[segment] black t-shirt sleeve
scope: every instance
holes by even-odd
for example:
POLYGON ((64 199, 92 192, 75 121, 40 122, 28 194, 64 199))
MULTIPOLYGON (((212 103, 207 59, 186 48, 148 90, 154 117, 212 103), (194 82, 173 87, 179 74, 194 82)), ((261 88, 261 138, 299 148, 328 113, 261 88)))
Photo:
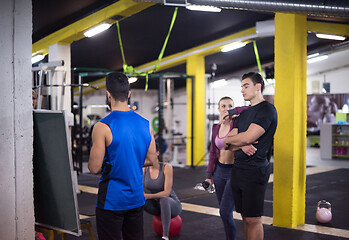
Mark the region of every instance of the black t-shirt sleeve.
POLYGON ((252 122, 260 126, 266 131, 268 129, 274 118, 275 112, 275 108, 270 104, 264 104, 259 110, 256 114, 255 117, 252 122))
POLYGON ((237 128, 237 126, 238 118, 235 118, 231 121, 233 121, 233 124, 232 129, 237 128))

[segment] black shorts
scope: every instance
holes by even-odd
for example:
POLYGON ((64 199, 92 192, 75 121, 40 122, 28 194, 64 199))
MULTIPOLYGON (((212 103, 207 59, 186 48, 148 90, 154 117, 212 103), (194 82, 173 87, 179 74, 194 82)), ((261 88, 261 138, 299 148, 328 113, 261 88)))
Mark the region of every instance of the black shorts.
POLYGON ((247 169, 238 168, 233 165, 231 180, 231 185, 233 193, 235 204, 236 213, 237 212, 241 213, 243 217, 259 217, 263 216, 264 201, 265 193, 269 178, 270 174, 270 170, 269 166, 265 167, 255 167, 247 169))
POLYGON ((144 240, 143 223, 143 206, 137 208, 128 210, 120 211, 112 211, 96 208, 96 219, 97 231, 99 240, 144 240))

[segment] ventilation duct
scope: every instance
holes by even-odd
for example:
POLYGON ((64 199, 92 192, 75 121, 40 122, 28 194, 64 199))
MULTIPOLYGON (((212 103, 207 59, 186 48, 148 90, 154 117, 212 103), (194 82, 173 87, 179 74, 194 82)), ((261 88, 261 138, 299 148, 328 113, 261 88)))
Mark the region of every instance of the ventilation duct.
POLYGON ((333 17, 344 17, 349 18, 349 0, 310 0, 306 1, 302 0, 287 1, 283 0, 252 0, 184 0, 135 0, 141 2, 151 2, 162 3, 168 5, 185 6, 189 4, 201 5, 205 5, 225 8, 234 9, 256 11, 278 12, 293 13, 306 14, 311 15, 333 17))

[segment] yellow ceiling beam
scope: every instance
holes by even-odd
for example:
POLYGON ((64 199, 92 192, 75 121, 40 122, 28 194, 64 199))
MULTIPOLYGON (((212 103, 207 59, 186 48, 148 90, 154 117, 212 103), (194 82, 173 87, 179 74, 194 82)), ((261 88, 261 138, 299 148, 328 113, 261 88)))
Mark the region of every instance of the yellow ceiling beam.
MULTIPOLYGON (((163 58, 157 71, 159 71, 179 65, 184 64, 189 56, 196 55, 207 56, 216 53, 220 52, 223 46, 230 43, 237 41, 247 41, 253 38, 257 37, 256 32, 256 26, 248 29, 230 35, 198 46, 169 56, 163 58)), ((153 69, 157 61, 156 60, 137 67, 134 69, 137 71, 145 72, 153 69)))
POLYGON ((116 22, 110 19, 115 16, 121 16, 122 19, 128 17, 141 11, 155 4, 156 3, 136 2, 132 1, 134 0, 121 0, 104 8, 97 12, 90 15, 67 26, 43 38, 36 42, 32 46, 32 55, 40 54, 47 55, 49 46, 58 43, 66 44, 70 44, 73 42, 84 38, 83 32, 94 26, 103 22, 107 21, 112 22, 116 22))
POLYGON ((315 33, 332 34, 334 35, 349 36, 349 25, 345 24, 331 23, 324 22, 308 21, 307 24, 307 31, 310 31, 315 33))

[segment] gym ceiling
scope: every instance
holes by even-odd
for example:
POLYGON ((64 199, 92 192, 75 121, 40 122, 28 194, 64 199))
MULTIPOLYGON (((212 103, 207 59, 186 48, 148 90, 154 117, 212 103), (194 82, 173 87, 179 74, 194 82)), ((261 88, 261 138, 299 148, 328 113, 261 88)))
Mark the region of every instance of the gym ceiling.
MULTIPOLYGON (((188 10, 184 7, 179 7, 177 17, 164 53, 164 57, 179 53, 242 31, 256 26, 256 22, 274 19, 273 11, 253 11, 230 9, 224 9, 219 13, 202 12, 188 10)), ((133 5, 143 6, 136 10, 130 8, 125 10, 126 14, 114 16, 110 20, 119 20, 121 34, 126 63, 134 67, 144 65, 157 59, 162 48, 169 29, 175 6, 158 3, 164 1, 156 1, 149 3, 137 2, 133 5)), ((55 34, 60 34, 59 31, 109 6, 124 2, 131 2, 131 0, 112 1, 108 0, 32 0, 33 6, 33 32, 32 37, 34 53, 34 46, 55 34)), ((115 71, 122 71, 123 64, 118 37, 116 24, 113 24, 109 29, 91 38, 74 37, 78 40, 71 41, 71 68, 103 68, 115 71)), ((252 42, 244 47, 227 53, 219 52, 205 57, 205 65, 206 73, 210 73, 212 64, 217 64, 216 79, 233 77, 240 77, 242 72, 253 70, 257 71, 256 59, 252 42)), ((274 36, 255 39, 257 44, 261 65, 273 71, 274 51, 274 36)), ((307 43, 308 55, 320 51, 327 51, 339 45, 349 45, 348 37, 344 42, 320 39, 316 37, 314 33, 308 32, 308 39, 307 43)), ((342 24, 349 25, 349 15, 333 16, 328 17, 316 15, 308 15, 308 21, 342 24)), ((186 73, 185 63, 161 71, 186 73)), ((136 88, 143 88, 144 83, 138 81, 131 87, 136 88)), ((157 82, 150 81, 149 88, 157 88, 157 82)), ((184 80, 182 84, 176 85, 177 88, 185 85, 184 80)), ((275 1, 259 1, 267 3, 275 1)), ((303 3, 307 1, 293 1, 303 3)), ((309 2, 322 2, 320 1, 308 1, 309 2)))

